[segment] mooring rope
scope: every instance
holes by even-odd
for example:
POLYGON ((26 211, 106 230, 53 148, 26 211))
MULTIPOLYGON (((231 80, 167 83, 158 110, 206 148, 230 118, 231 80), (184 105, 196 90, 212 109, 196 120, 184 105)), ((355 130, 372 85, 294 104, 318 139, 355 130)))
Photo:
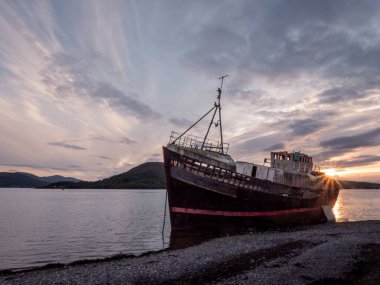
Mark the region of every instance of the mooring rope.
POLYGON ((167 204, 168 192, 166 188, 165 202, 164 211, 164 216, 162 230, 162 234, 163 248, 165 245, 165 236, 164 232, 165 230, 166 214, 167 204))

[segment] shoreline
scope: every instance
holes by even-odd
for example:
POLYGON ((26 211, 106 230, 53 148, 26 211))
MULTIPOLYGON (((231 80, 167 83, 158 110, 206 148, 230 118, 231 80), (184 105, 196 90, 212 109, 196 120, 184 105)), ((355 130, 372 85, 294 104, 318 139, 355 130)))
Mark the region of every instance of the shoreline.
POLYGON ((49 264, 45 266, 18 271, 4 270, 0 272, 0 284, 148 284, 198 284, 205 283, 228 284, 294 284, 323 284, 335 282, 334 284, 380 284, 380 221, 363 221, 357 222, 329 223, 325 224, 292 228, 288 231, 280 231, 260 232, 216 238, 191 247, 180 249, 166 249, 135 255, 118 255, 100 259, 75 261, 68 264, 49 264))
POLYGON ((96 263, 100 263, 104 262, 115 261, 128 258, 137 258, 150 255, 159 253, 171 249, 166 247, 165 249, 159 250, 149 251, 139 254, 117 254, 102 258, 86 259, 81 259, 66 263, 57 262, 53 263, 49 263, 41 266, 32 266, 30 267, 18 268, 0 269, 0 276, 6 276, 31 272, 49 269, 57 269, 80 265, 86 265, 96 263))

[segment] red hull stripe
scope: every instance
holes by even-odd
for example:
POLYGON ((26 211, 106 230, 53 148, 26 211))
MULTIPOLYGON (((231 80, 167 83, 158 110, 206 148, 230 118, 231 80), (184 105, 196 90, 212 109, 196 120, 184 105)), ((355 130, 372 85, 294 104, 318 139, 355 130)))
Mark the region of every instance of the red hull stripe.
POLYGON ((306 212, 320 210, 320 208, 300 208, 285 210, 272 211, 250 212, 241 212, 225 211, 211 210, 193 209, 189 208, 171 207, 171 211, 177 213, 197 214, 202 215, 226 216, 237 217, 271 216, 287 215, 290 214, 306 212))

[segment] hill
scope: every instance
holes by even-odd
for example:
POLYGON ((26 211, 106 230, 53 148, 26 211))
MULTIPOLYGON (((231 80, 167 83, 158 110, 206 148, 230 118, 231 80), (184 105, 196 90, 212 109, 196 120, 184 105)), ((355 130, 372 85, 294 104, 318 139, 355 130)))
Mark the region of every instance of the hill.
MULTIPOLYGON (((126 172, 104 179, 92 182, 88 181, 80 181, 74 178, 59 176, 40 177, 27 173, 0 173, 0 187, 23 187, 56 188, 90 189, 161 189, 166 188, 165 176, 163 162, 147 162, 133 168, 126 172)), ((343 180, 339 179, 343 189, 371 189, 380 188, 380 183, 363 182, 343 180)))
POLYGON ((380 185, 379 183, 367 182, 350 181, 346 180, 339 180, 339 181, 341 184, 343 189, 375 189, 379 188, 380 190, 380 185))
POLYGON ((58 188, 62 187, 67 188, 72 188, 103 189, 159 189, 166 188, 164 169, 163 162, 147 162, 133 168, 128 171, 111 177, 93 182, 87 182, 83 181, 75 183, 54 183, 47 186, 50 188, 58 188))
POLYGON ((61 182, 65 181, 72 182, 76 182, 81 181, 75 178, 69 177, 65 177, 57 175, 44 177, 40 177, 29 173, 19 172, 12 173, 10 172, 0 172, 0 187, 36 187, 40 187, 55 182, 61 182))
MULTIPOLYGON (((50 188, 74 188, 79 189, 83 188, 92 189, 159 189, 166 188, 164 166, 162 162, 147 162, 133 168, 126 172, 113 176, 109 178, 92 182, 87 182, 83 181, 76 183, 69 183, 65 182, 54 183, 47 186, 50 188)), ((344 189, 365 189, 380 188, 380 183, 362 182, 343 180, 339 180, 344 189)))

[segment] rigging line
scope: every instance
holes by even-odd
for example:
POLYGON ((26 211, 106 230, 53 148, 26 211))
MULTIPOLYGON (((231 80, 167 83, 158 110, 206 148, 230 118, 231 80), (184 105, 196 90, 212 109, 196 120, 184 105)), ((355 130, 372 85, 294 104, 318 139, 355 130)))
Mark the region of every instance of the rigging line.
POLYGON ((198 123, 205 117, 215 108, 216 108, 215 104, 210 110, 197 121, 184 132, 172 142, 172 144, 176 144, 174 143, 184 135, 192 128, 198 123))
POLYGON ((222 154, 224 154, 223 136, 222 129, 222 123, 221 112, 221 108, 219 103, 219 119, 220 123, 219 121, 220 132, 221 142, 222 154))
POLYGON ((204 138, 204 140, 201 147, 201 150, 203 150, 208 135, 212 124, 216 113, 218 109, 218 107, 216 108, 215 109, 213 116, 211 120, 206 134, 204 138))

